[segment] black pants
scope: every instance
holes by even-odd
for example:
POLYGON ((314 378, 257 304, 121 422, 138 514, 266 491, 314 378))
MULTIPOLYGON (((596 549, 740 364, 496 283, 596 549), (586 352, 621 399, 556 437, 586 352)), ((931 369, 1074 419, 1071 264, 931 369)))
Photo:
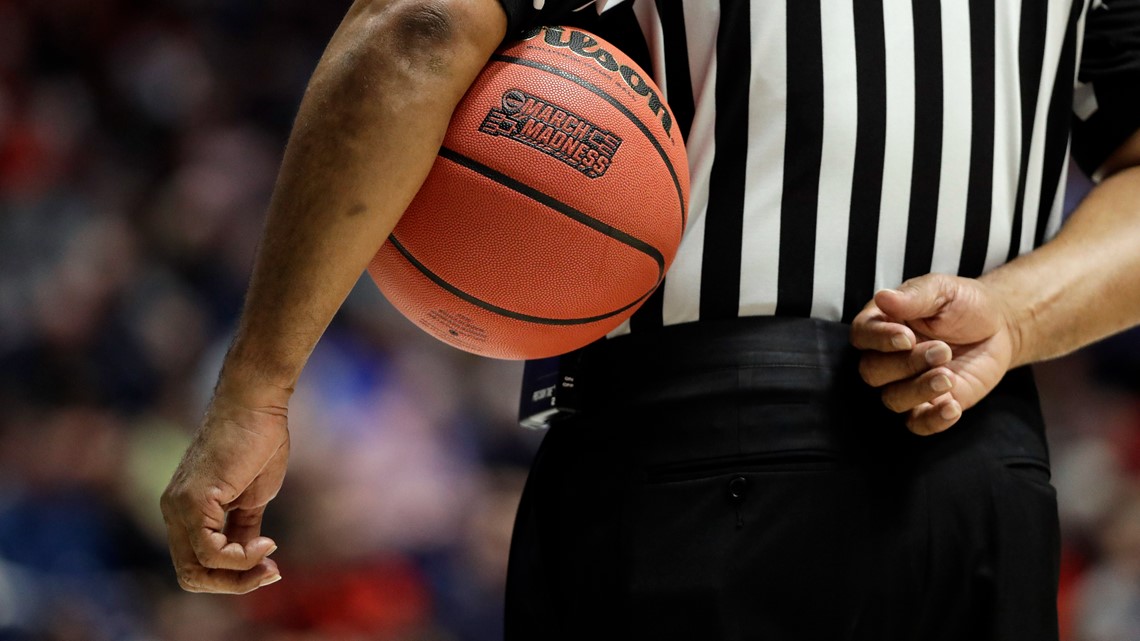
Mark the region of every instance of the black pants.
POLYGON ((652 337, 626 336, 586 350, 580 384, 586 408, 572 420, 552 427, 537 454, 517 516, 508 575, 506 621, 507 641, 550 641, 555 639, 825 641, 1055 641, 1059 542, 1055 494, 1049 483, 1048 457, 1034 383, 1027 368, 1010 372, 996 390, 943 435, 914 437, 857 377, 858 353, 847 345, 847 326, 815 320, 759 318, 724 323, 672 327, 652 337))

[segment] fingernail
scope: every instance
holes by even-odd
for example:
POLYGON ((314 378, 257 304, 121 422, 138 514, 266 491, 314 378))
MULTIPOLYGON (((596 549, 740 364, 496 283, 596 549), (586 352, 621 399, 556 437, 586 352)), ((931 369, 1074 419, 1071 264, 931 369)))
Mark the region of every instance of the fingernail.
POLYGON ((282 576, 278 573, 264 579, 260 582, 259 587, 264 587, 277 582, 281 580, 282 576))
POLYGON ((930 385, 933 390, 937 392, 945 392, 951 388, 951 380, 945 375, 939 375, 932 379, 930 385))
POLYGON ((925 353, 925 360, 930 365, 939 365, 949 360, 952 354, 949 348, 944 345, 938 345, 931 348, 925 353))
POLYGON ((891 343, 893 347, 899 350, 907 350, 911 349, 912 345, 909 337, 904 334, 897 334, 891 338, 891 343))
POLYGON ((945 420, 951 420, 957 418, 960 414, 960 409, 956 403, 949 403, 944 405, 940 411, 940 416, 945 420))
POLYGON ((267 557, 271 555, 278 549, 278 545, 274 545, 273 547, 269 549, 267 553, 264 555, 267 557))

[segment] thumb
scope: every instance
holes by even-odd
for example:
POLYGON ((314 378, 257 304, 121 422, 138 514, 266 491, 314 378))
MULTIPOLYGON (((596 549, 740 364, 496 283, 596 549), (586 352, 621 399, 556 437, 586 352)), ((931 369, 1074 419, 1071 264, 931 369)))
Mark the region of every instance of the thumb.
POLYGON ((881 311, 891 318, 898 321, 909 321, 929 318, 937 315, 954 301, 958 289, 953 279, 940 274, 930 274, 908 280, 895 289, 887 289, 877 292, 874 297, 875 303, 881 311))

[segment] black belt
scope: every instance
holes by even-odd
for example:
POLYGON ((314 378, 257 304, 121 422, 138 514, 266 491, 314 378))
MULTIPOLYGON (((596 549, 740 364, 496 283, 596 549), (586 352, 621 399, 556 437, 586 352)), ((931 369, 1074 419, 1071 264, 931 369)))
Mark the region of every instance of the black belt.
MULTIPOLYGON (((792 450, 825 450, 876 447, 904 447, 931 437, 915 437, 905 430, 904 418, 887 410, 880 401, 879 391, 868 387, 858 376, 859 351, 849 344, 849 325, 816 319, 762 316, 684 324, 601 341, 561 358, 561 375, 568 376, 573 387, 557 391, 571 393, 573 421, 597 433, 600 438, 630 438, 697 455, 712 442, 737 439, 741 451, 792 450)), ((984 413, 1008 414, 1013 421, 988 420, 985 438, 1006 454, 1048 460, 1033 376, 1027 367, 1009 372, 1000 385, 979 406, 966 412, 960 424, 968 426, 984 413)))
POLYGON ((762 316, 670 326, 656 332, 633 334, 595 343, 582 350, 579 357, 582 408, 650 405, 664 402, 743 395, 777 402, 826 400, 856 381, 850 376, 857 373, 858 353, 849 343, 849 325, 815 319, 762 316))

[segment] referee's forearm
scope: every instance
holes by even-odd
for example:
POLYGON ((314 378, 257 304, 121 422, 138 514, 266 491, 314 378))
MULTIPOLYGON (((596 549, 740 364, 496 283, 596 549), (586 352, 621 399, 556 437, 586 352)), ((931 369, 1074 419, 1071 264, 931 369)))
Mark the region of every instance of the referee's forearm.
POLYGON ((496 0, 439 0, 429 3, 376 0, 357 0, 333 37, 309 83, 288 143, 269 211, 238 333, 225 364, 219 387, 256 385, 290 391, 313 347, 372 257, 394 227, 433 164, 453 109, 504 35, 506 18, 496 0))
POLYGON ((1140 323, 1140 166, 1119 171, 1094 188, 1066 223, 1057 237, 1037 250, 987 274, 981 278, 997 290, 1010 307, 1015 333, 1020 336, 1020 348, 1015 356, 1014 367, 1060 356, 1140 323))

